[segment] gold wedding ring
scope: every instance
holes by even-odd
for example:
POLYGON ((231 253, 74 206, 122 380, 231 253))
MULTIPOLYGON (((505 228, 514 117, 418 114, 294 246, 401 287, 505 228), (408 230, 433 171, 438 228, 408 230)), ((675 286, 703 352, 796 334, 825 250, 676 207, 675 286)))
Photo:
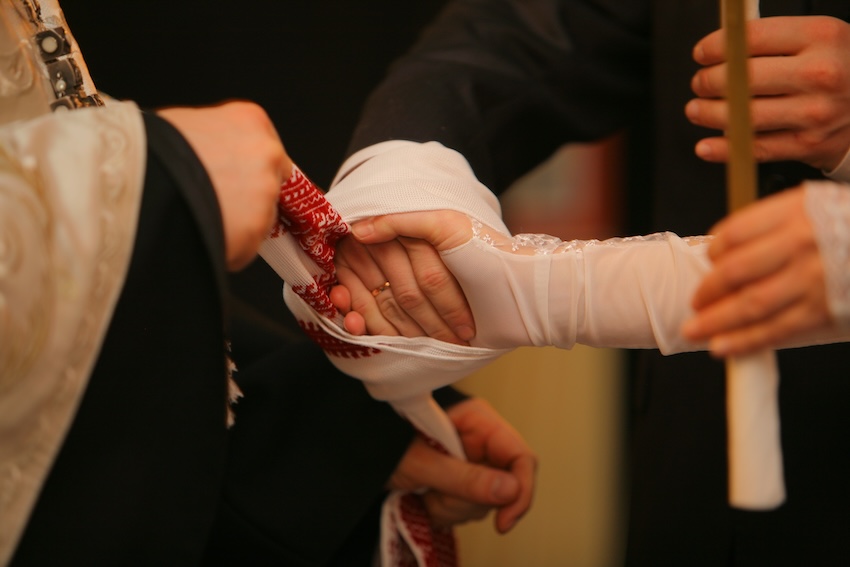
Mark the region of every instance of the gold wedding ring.
POLYGON ((390 283, 389 281, 385 281, 382 285, 373 289, 371 293, 372 293, 373 297, 376 297, 381 293, 390 287, 390 283))

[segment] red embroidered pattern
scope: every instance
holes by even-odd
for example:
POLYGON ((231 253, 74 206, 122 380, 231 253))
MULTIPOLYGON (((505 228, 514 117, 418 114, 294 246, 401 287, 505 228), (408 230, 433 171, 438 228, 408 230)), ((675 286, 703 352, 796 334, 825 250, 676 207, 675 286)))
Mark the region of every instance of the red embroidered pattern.
MULTIPOLYGON (((351 230, 326 199, 323 193, 298 168, 294 168, 291 177, 281 185, 278 203, 278 218, 269 238, 276 238, 288 233, 294 237, 303 251, 313 260, 320 270, 317 274, 300 273, 289 282, 293 291, 307 303, 314 311, 327 318, 332 318, 338 314, 328 295, 329 288, 336 282, 334 263, 335 244, 351 230)), ((393 512, 398 522, 404 525, 405 538, 399 530, 391 541, 392 567, 454 567, 457 562, 457 552, 452 529, 440 530, 433 528, 422 498, 416 494, 410 493, 400 497, 398 509, 393 512), (419 565, 414 551, 421 551, 424 564, 419 565)), ((316 323, 300 320, 299 324, 307 335, 329 356, 348 359, 366 359, 382 352, 377 348, 347 343, 332 336, 316 323)), ((431 438, 428 443, 446 451, 431 438)))
POLYGON ((345 358, 350 358, 357 359, 370 357, 381 352, 378 348, 356 345, 344 342, 330 335, 326 331, 316 324, 311 322, 299 321, 300 325, 306 334, 316 343, 329 355, 345 358))
MULTIPOLYGON (((390 542, 390 547, 393 567, 456 567, 458 563, 456 543, 452 529, 440 529, 433 527, 422 497, 415 493, 406 493, 400 497, 397 513, 397 519, 404 527, 410 540, 400 534, 390 542), (419 564, 413 549, 420 551, 424 564, 419 564)), ((432 447, 445 454, 449 453, 442 444, 425 434, 417 433, 432 447)))
POLYGON ((424 504, 420 495, 413 493, 408 493, 402 496, 400 510, 402 520, 407 528, 417 548, 422 551, 425 561, 425 567, 454 567, 457 562, 457 551, 452 529, 440 530, 433 527, 424 504))
POLYGON ((334 274, 333 258, 335 245, 338 240, 350 232, 349 227, 331 206, 320 189, 298 169, 294 167, 291 176, 281 187, 278 205, 278 223, 272 231, 271 237, 278 237, 287 230, 296 238, 301 246, 316 263, 327 273, 334 274))
POLYGON ((299 296, 314 310, 327 318, 332 318, 336 316, 337 312, 329 297, 328 293, 331 286, 336 283, 335 275, 331 273, 322 273, 314 276, 314 282, 309 284, 301 285, 292 284, 292 290, 299 296))

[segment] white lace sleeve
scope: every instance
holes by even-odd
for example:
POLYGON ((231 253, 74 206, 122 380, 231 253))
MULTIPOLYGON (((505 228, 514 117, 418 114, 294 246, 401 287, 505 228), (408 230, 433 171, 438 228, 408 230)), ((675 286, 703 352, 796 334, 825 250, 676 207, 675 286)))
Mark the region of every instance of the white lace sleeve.
POLYGON ((700 349, 704 346, 686 341, 678 329, 691 314, 690 297, 709 266, 705 251, 706 237, 681 238, 669 232, 645 236, 568 242, 546 235, 523 234, 511 237, 473 221, 473 238, 463 245, 444 253, 444 260, 464 289, 476 320, 478 333, 472 344, 494 348, 522 345, 571 347, 576 343, 599 347, 658 348, 666 354, 700 349))
POLYGON ((806 208, 814 229, 824 267, 828 304, 832 315, 842 329, 850 329, 850 185, 824 181, 818 182, 811 181, 805 184, 806 200, 806 208))

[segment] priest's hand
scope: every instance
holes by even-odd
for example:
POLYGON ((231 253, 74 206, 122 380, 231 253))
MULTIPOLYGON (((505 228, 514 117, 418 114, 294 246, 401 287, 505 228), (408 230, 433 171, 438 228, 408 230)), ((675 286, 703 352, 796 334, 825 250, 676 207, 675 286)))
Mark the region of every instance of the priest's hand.
POLYGON ((423 500, 436 527, 447 527, 482 518, 495 509, 494 523, 499 534, 509 532, 531 506, 535 483, 537 458, 519 434, 487 402, 473 397, 448 408, 447 413, 457 429, 469 462, 447 455, 420 437, 414 441, 390 479, 389 488, 405 490, 428 489, 423 500))
POLYGON ((270 230, 275 220, 277 199, 282 181, 290 176, 292 164, 270 119, 262 108, 250 102, 230 102, 216 106, 192 108, 167 108, 156 112, 179 130, 194 150, 210 177, 218 199, 223 221, 228 269, 235 271, 244 267, 255 257, 259 246, 270 230))
MULTIPOLYGON (((750 57, 749 64, 750 90, 753 97, 751 108, 753 125, 756 132, 754 151, 756 159, 761 162, 788 160, 800 161, 827 171, 837 168, 850 147, 850 23, 826 16, 798 16, 794 17, 767 17, 749 22, 747 29, 750 57)), ((724 131, 728 125, 727 106, 723 98, 727 90, 724 38, 722 30, 708 35, 694 47, 694 60, 705 67, 694 75, 691 87, 698 97, 687 104, 686 115, 693 124, 724 131)), ((730 153, 726 137, 719 136, 700 139, 695 149, 697 155, 706 161, 724 162, 730 153)))

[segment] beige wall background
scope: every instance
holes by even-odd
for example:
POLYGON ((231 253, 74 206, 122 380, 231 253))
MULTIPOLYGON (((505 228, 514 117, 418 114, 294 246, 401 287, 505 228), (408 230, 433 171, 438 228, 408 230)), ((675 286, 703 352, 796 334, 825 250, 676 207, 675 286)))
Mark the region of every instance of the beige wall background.
MULTIPOLYGON (((462 567, 615 567, 621 564, 625 525, 624 516, 623 431, 625 385, 623 353, 617 351, 576 346, 573 350, 521 348, 458 384, 463 389, 487 400, 520 431, 539 457, 538 483, 531 511, 508 535, 497 535, 491 519, 459 527, 457 534, 462 567)), ((619 221, 620 168, 617 162, 622 140, 612 139, 600 144, 572 146, 561 150, 544 166, 523 179, 503 198, 504 217, 513 232, 536 232, 556 235, 566 240, 610 237, 616 234, 619 221)))
POLYGON ((461 387, 486 399, 520 431, 539 457, 538 484, 531 510, 507 535, 496 534, 491 517, 482 522, 465 525, 457 530, 462 567, 613 567, 621 564, 623 534, 622 407, 623 384, 620 352, 577 347, 570 351, 554 349, 519 349, 463 382, 461 387))

